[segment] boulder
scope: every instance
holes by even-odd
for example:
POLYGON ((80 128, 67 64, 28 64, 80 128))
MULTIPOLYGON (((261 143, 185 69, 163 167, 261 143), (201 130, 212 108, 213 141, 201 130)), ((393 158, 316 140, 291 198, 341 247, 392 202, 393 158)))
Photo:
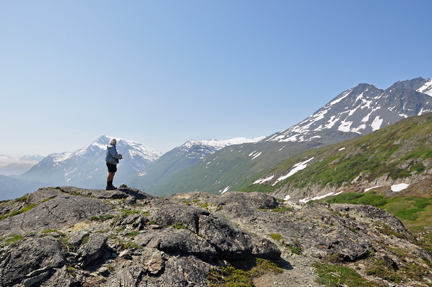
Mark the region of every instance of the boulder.
MULTIPOLYGON (((65 255, 60 246, 60 242, 52 237, 49 236, 41 238, 27 238, 16 248, 12 249, 4 261, 1 262, 0 267, 0 286, 13 286, 23 281, 27 275, 36 270, 44 268, 42 273, 49 272, 50 269, 62 267, 66 262, 65 255)), ((41 274, 32 274, 31 277, 35 277, 41 274)))
POLYGON ((88 241, 84 244, 81 245, 77 252, 79 255, 79 261, 83 261, 82 262, 84 268, 97 261, 102 258, 103 253, 106 246, 107 236, 98 233, 94 233, 89 235, 88 241))
POLYGON ((194 255, 202 260, 209 261, 213 260, 217 257, 217 253, 214 247, 210 245, 207 241, 192 233, 191 231, 183 229, 177 229, 171 227, 146 234, 140 234, 134 241, 139 245, 158 249, 171 254, 179 253, 187 255, 194 255))

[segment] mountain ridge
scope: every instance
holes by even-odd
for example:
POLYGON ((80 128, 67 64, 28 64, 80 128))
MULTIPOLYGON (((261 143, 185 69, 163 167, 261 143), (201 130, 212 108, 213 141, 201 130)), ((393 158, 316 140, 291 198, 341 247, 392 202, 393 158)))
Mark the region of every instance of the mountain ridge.
MULTIPOLYGON (((106 147, 112 137, 102 135, 89 145, 73 152, 55 153, 49 155, 27 172, 17 177, 22 179, 33 180, 38 179, 51 185, 57 186, 75 184, 73 185, 92 187, 101 187, 106 185, 105 179, 107 173, 105 163, 105 159, 106 147)), ((123 160, 119 164, 119 170, 116 174, 115 180, 122 181, 126 179, 129 175, 137 172, 154 161, 161 156, 160 152, 154 149, 133 141, 117 138, 117 148, 123 156, 123 160)))
MULTIPOLYGON (((398 89, 393 86, 386 90, 379 89, 369 84, 360 84, 355 87, 344 91, 330 101, 323 107, 304 120, 286 130, 271 135, 261 141, 251 145, 246 144, 230 149, 221 149, 210 157, 199 161, 187 169, 179 172, 159 186, 155 186, 145 191, 158 195, 165 195, 196 190, 214 193, 232 190, 238 190, 252 183, 252 179, 272 166, 297 153, 309 149, 337 143, 346 140, 365 135, 403 119, 432 111, 432 96, 408 89, 398 89), (208 161, 215 161, 219 166, 212 169, 208 161)), ((418 78, 413 80, 418 90, 430 86, 431 79, 418 78)), ((403 82, 404 87, 409 87, 408 82, 403 82)))
POLYGON ((151 165, 141 171, 137 174, 133 175, 126 180, 126 184, 145 191, 154 186, 162 183, 169 179, 173 175, 191 166, 198 161, 203 159, 208 156, 225 147, 238 144, 247 143, 254 143, 265 137, 261 137, 252 139, 242 138, 239 137, 226 140, 217 140, 215 139, 199 141, 193 139, 188 141, 182 145, 169 151, 163 155, 151 165))

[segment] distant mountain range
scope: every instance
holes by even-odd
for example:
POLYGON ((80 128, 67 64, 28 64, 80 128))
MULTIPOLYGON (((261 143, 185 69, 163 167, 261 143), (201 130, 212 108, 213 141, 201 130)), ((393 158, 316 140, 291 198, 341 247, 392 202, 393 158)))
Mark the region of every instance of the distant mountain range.
MULTIPOLYGON (((49 155, 27 172, 17 177, 17 178, 35 181, 41 181, 54 186, 70 185, 91 188, 105 188, 106 184, 107 170, 105 162, 106 147, 112 137, 106 136, 101 136, 88 146, 73 152, 58 153, 49 155)), ((133 141, 117 138, 117 149, 123 156, 123 160, 120 161, 118 171, 115 176, 114 183, 121 183, 129 176, 142 170, 161 156, 160 152, 154 149, 133 141)))
POLYGON ((227 140, 217 140, 217 139, 198 141, 199 140, 191 140, 180 146, 173 149, 162 156, 139 173, 132 176, 125 182, 129 185, 133 186, 143 191, 151 190, 152 187, 160 184, 170 178, 174 174, 191 166, 196 162, 203 159, 221 149, 228 146, 239 144, 256 142, 263 139, 264 137, 252 139, 242 138, 235 138, 227 140))
MULTIPOLYGON (((370 84, 361 84, 340 94, 323 107, 301 122, 283 131, 275 133, 265 138, 250 139, 238 138, 225 141, 217 140, 199 141, 191 140, 181 146, 177 147, 163 155, 154 149, 129 140, 118 139, 117 149, 124 155, 114 180, 114 184, 126 183, 131 187, 135 187, 155 195, 167 195, 197 190, 220 194, 228 191, 244 189, 258 179, 262 179, 273 168, 282 162, 304 151, 338 143, 363 136, 393 124, 403 119, 432 112, 432 79, 415 78, 417 79, 397 82, 384 91, 370 84)), ((69 185, 90 188, 104 188, 106 175, 105 156, 106 145, 112 137, 102 136, 88 146, 76 151, 49 155, 26 172, 15 178, 43 182, 47 185, 69 185)))
POLYGON ((9 156, 4 155, 0 155, 0 175, 18 175, 23 173, 27 171, 33 166, 35 165, 45 157, 38 155, 26 155, 18 159, 9 157, 9 156))
POLYGON ((180 171, 161 184, 147 191, 157 195, 166 195, 196 190, 214 193, 222 193, 232 190, 239 190, 249 185, 267 170, 286 159, 306 150, 337 143, 365 135, 403 119, 432 112, 432 79, 417 78, 409 81, 397 82, 385 91, 368 84, 361 84, 343 92, 323 107, 303 121, 283 131, 274 134, 258 142, 225 148, 197 162, 188 169, 180 171))

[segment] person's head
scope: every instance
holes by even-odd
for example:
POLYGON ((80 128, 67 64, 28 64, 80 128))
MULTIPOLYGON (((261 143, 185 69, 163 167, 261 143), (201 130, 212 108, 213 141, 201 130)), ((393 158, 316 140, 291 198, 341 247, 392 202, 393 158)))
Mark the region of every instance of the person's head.
POLYGON ((114 138, 110 140, 109 144, 112 145, 116 145, 116 139, 114 138))

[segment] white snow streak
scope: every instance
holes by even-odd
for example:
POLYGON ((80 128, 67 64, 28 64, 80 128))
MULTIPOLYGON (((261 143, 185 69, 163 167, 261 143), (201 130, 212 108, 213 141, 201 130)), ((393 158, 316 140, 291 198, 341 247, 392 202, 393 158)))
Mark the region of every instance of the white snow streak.
POLYGON ((223 191, 218 191, 222 194, 223 194, 228 191, 229 187, 228 185, 223 191))
POLYGON ((381 185, 377 186, 376 186, 365 189, 364 192, 367 192, 373 189, 378 188, 383 186, 381 185))
POLYGON ((264 182, 272 180, 274 177, 274 175, 271 176, 263 179, 259 179, 254 182, 253 183, 253 184, 257 184, 264 183, 264 182))
POLYGON ((383 121, 383 119, 380 119, 379 116, 376 116, 374 120, 371 125, 373 131, 375 131, 379 129, 380 128, 383 121))
POLYGON ((295 164, 291 170, 287 175, 279 177, 275 183, 274 182, 273 186, 279 182, 280 181, 284 180, 289 177, 293 175, 299 171, 304 169, 307 167, 307 163, 313 159, 315 158, 313 157, 309 159, 303 162, 302 162, 295 164))
POLYGON ((399 192, 405 189, 409 186, 409 184, 403 183, 399 184, 393 185, 392 184, 391 189, 394 193, 395 192, 399 192))
POLYGON ((344 191, 340 191, 342 192, 336 193, 336 194, 332 192, 324 195, 315 197, 313 198, 305 198, 298 201, 300 202, 307 203, 308 201, 317 200, 323 199, 323 198, 334 195, 335 196, 342 193, 344 191))

